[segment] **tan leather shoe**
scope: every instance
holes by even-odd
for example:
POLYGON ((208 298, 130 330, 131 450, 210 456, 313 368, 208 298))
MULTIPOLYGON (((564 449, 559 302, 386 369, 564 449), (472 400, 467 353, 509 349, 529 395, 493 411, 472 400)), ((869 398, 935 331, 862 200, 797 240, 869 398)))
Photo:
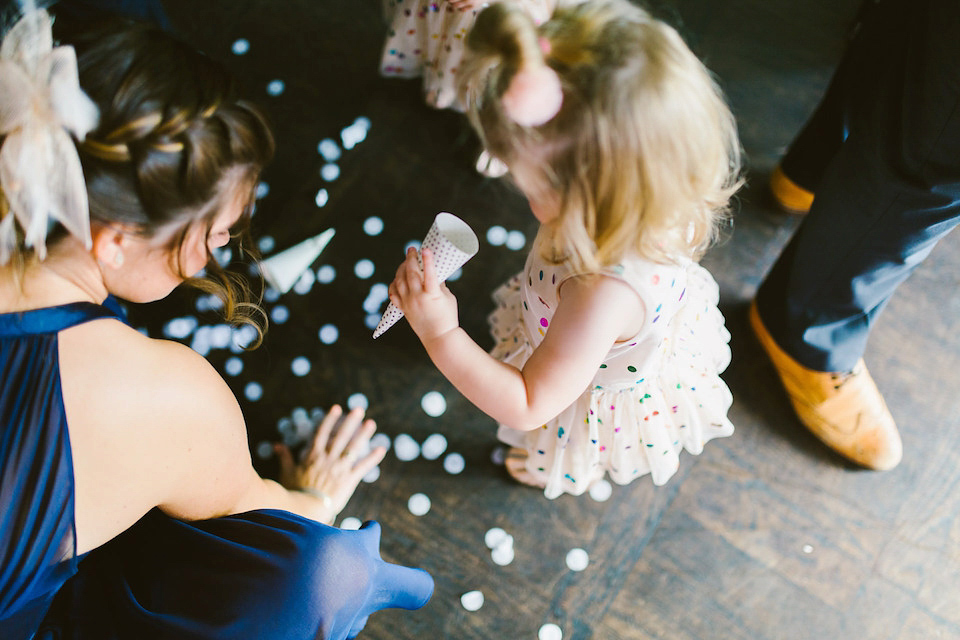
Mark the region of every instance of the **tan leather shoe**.
POLYGON ((895 423, 877 387, 861 359, 851 373, 817 372, 796 362, 777 345, 763 324, 754 301, 750 309, 750 322, 753 330, 776 369, 799 419, 813 434, 838 453, 865 467, 876 470, 887 470, 896 466, 902 458, 902 443, 895 423))
POLYGON ((814 193, 801 187, 791 180, 778 164, 771 174, 769 185, 772 195, 779 206, 786 212, 796 214, 804 214, 810 211, 814 197, 814 193))

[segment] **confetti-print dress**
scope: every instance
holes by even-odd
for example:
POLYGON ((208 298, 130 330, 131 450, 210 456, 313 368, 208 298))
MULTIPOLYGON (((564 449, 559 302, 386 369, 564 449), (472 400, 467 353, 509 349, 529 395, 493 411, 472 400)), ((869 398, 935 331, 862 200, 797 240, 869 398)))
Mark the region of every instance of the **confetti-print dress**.
MULTIPOLYGON (((556 418, 534 431, 518 431, 501 424, 497 437, 505 443, 528 450, 527 469, 546 485, 545 494, 550 499, 565 493, 580 495, 605 474, 621 485, 649 472, 655 485, 663 485, 677 471, 681 449, 698 455, 708 440, 733 434, 733 426, 726 417, 733 398, 719 375, 730 362, 729 335, 717 306, 719 294, 716 282, 706 270, 690 260, 678 265, 659 264, 638 258, 604 271, 604 275, 624 281, 640 296, 645 308, 643 328, 631 339, 614 344, 585 392, 556 418)), ((529 256, 524 270, 493 293, 498 307, 490 316, 491 331, 496 342, 491 355, 520 369, 544 338, 558 304, 558 291, 570 272, 568 264, 552 265, 543 260, 535 248, 529 256)))
MULTIPOLYGON (((383 0, 384 14, 389 24, 380 70, 382 75, 410 78, 422 75, 426 102, 433 107, 464 110, 457 96, 457 74, 463 58, 465 39, 481 7, 460 12, 444 0, 429 1, 421 0, 383 0)), ((551 2, 544 0, 522 0, 519 2, 538 24, 549 18, 551 2)))

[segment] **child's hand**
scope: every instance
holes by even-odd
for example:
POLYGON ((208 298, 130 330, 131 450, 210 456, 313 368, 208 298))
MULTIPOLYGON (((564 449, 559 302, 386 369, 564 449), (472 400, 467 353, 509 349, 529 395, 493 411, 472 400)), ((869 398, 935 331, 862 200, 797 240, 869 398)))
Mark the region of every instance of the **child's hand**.
POLYGON ((429 249, 422 249, 423 271, 419 267, 416 250, 411 247, 407 253, 406 260, 399 266, 395 279, 389 287, 389 299, 402 311, 420 340, 425 343, 459 327, 457 304, 456 299, 443 282, 438 281, 434 264, 434 256, 429 249))

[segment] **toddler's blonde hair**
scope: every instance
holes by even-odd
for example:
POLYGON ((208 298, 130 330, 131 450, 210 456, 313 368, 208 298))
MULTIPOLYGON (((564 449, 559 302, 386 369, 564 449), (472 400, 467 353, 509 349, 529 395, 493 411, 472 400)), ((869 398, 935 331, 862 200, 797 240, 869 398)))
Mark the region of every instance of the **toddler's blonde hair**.
POLYGON ((716 237, 720 222, 726 218, 730 196, 739 188, 740 151, 735 121, 713 77, 672 28, 626 0, 590 0, 585 3, 557 10, 549 21, 537 27, 519 7, 508 2, 493 4, 480 14, 467 40, 468 56, 461 75, 461 90, 471 121, 489 152, 506 162, 517 185, 532 201, 552 199, 559 207, 559 215, 545 226, 541 248, 547 259, 570 260, 578 270, 589 272, 615 264, 632 252, 661 263, 684 257, 698 258, 716 237), (558 115, 539 127, 524 127, 512 121, 503 110, 501 99, 519 68, 544 60, 560 77, 564 100, 558 115))

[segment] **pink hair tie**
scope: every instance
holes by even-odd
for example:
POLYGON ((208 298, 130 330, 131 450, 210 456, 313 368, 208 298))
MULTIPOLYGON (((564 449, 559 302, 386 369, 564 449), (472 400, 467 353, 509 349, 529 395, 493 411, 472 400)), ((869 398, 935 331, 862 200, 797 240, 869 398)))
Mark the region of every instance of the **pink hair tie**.
POLYGON ((559 76, 547 65, 541 64, 522 69, 514 76, 502 99, 504 111, 513 121, 523 126, 530 127, 540 126, 555 117, 562 106, 563 94, 559 76))

